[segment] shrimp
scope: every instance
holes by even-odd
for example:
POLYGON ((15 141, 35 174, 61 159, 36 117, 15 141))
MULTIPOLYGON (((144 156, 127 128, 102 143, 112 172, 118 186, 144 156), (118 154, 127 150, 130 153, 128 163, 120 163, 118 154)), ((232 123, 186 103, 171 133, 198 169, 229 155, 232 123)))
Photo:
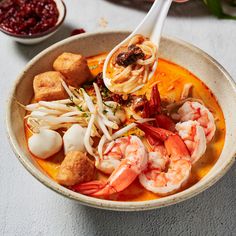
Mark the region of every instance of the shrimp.
POLYGON ((124 157, 125 151, 127 147, 130 143, 130 137, 122 137, 120 138, 119 138, 106 144, 104 152, 102 158, 101 156, 99 162, 96 166, 96 168, 103 172, 107 174, 111 174, 119 165, 121 161, 124 157))
POLYGON ((158 171, 164 170, 166 165, 167 164, 169 160, 169 156, 166 149, 165 149, 164 145, 160 144, 158 144, 154 146, 154 150, 148 153, 148 166, 147 170, 154 169, 158 171))
POLYGON ((179 109, 178 112, 179 117, 181 122, 191 120, 196 120, 203 128, 206 136, 206 140, 208 144, 212 139, 214 135, 216 130, 216 126, 214 120, 214 118, 212 114, 209 110, 208 108, 207 108, 203 105, 197 102, 186 101, 179 109))
POLYGON ((98 181, 98 180, 85 183, 77 185, 72 188, 73 190, 87 195, 94 196, 105 196, 113 194, 122 191, 128 187, 139 175, 147 166, 147 152, 144 145, 140 139, 136 136, 128 136, 129 141, 128 145, 123 145, 127 147, 122 148, 122 154, 124 157, 118 166, 112 173, 106 182, 98 181))
POLYGON ((186 145, 191 155, 191 160, 192 164, 199 160, 200 157, 205 153, 206 149, 206 137, 204 131, 204 130, 199 124, 197 121, 193 121, 189 120, 181 123, 177 123, 175 127, 179 135, 182 139, 186 145))
POLYGON ((149 153, 148 167, 139 175, 139 180, 142 186, 148 190, 157 194, 162 195, 168 195, 173 193, 179 190, 186 182, 189 178, 191 171, 192 164, 190 155, 186 146, 180 137, 176 134, 170 131, 160 128, 156 128, 149 125, 139 124, 138 127, 146 133, 150 135, 158 140, 162 140, 164 142, 164 146, 156 146, 153 152, 149 153))

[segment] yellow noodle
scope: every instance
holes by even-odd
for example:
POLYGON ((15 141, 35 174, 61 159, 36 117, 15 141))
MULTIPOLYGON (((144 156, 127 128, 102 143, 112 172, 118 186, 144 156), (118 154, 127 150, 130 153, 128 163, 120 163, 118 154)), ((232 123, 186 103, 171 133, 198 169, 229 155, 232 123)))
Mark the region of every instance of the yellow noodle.
POLYGON ((140 59, 135 63, 126 67, 126 68, 118 65, 117 63, 114 63, 114 60, 111 60, 111 64, 113 65, 113 70, 114 68, 113 74, 110 79, 113 86, 114 86, 115 90, 125 92, 130 92, 136 87, 143 84, 147 83, 148 79, 148 75, 152 68, 157 58, 157 49, 156 47, 151 41, 144 37, 140 35, 136 35, 132 38, 131 38, 127 46, 135 45, 139 47, 145 55, 145 59, 140 59))

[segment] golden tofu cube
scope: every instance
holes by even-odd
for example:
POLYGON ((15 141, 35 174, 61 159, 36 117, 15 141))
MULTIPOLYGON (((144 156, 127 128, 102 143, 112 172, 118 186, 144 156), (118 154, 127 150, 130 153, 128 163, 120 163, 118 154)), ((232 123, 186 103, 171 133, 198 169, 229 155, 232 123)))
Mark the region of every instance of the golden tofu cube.
POLYGON ((95 167, 94 162, 88 158, 86 154, 79 151, 70 151, 65 157, 65 158, 61 164, 59 171, 56 177, 56 180, 61 184, 66 186, 70 186, 81 183, 86 182, 87 182, 93 179, 94 175, 95 167))
POLYGON ((64 53, 57 57, 53 64, 53 68, 63 74, 65 78, 65 82, 70 85, 77 88, 88 80, 92 77, 91 73, 88 67, 86 58, 79 54, 68 53, 64 53))
POLYGON ((33 85, 35 96, 35 100, 38 101, 48 101, 59 100, 68 98, 68 95, 63 87, 60 80, 64 80, 64 76, 59 72, 53 71, 49 71, 36 75, 34 78, 33 85))

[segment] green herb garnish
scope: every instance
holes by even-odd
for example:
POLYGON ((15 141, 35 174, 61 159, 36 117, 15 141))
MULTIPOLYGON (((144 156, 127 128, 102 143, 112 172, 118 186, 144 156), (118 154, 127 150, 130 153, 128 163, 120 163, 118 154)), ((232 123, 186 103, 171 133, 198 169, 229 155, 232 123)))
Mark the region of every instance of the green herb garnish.
POLYGON ((93 65, 88 67, 90 68, 88 69, 93 70, 95 69, 99 66, 97 65, 93 65))
POLYGON ((76 105, 76 106, 79 111, 83 111, 82 106, 80 105, 76 105))
MULTIPOLYGON (((225 13, 224 8, 223 10, 223 5, 221 0, 203 0, 204 2, 207 6, 211 13, 221 19, 231 19, 236 20, 236 16, 235 16, 225 13)), ((233 0, 231 0, 229 4, 232 6, 235 6, 235 1, 233 0)))
POLYGON ((105 87, 104 86, 101 90, 101 94, 103 98, 104 97, 105 98, 109 96, 109 90, 105 87))
POLYGON ((103 104, 109 108, 113 109, 115 107, 108 105, 103 101, 103 104))
POLYGON ((88 115, 89 114, 85 113, 81 116, 86 117, 88 117, 88 115))

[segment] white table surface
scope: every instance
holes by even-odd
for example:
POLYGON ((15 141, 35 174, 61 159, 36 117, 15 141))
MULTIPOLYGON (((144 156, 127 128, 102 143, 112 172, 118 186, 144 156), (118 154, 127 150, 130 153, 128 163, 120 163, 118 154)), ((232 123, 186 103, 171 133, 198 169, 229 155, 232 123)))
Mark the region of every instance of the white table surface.
MULTIPOLYGON (((88 32, 103 29, 99 24, 100 17, 104 17, 108 22, 107 29, 133 29, 144 16, 149 6, 141 4, 141 0, 130 1, 114 0, 66 0, 68 12, 65 23, 60 31, 50 39, 45 42, 35 46, 24 46, 11 41, 5 35, 0 34, 0 130, 1 137, 0 146, 0 235, 108 235, 236 235, 236 165, 234 164, 230 171, 218 182, 212 187, 203 193, 185 202, 170 207, 144 212, 128 213, 104 211, 82 206, 75 202, 58 195, 44 186, 30 175, 18 161, 11 150, 6 137, 5 124, 5 109, 7 97, 16 77, 28 61, 38 53, 55 42, 67 37, 74 28, 84 28, 88 32)), ((216 59, 228 70, 232 77, 236 79, 236 66, 235 62, 236 48, 236 21, 219 20, 211 16, 199 0, 191 0, 191 2, 183 5, 174 4, 171 9, 163 33, 181 38, 203 49, 216 59)))

